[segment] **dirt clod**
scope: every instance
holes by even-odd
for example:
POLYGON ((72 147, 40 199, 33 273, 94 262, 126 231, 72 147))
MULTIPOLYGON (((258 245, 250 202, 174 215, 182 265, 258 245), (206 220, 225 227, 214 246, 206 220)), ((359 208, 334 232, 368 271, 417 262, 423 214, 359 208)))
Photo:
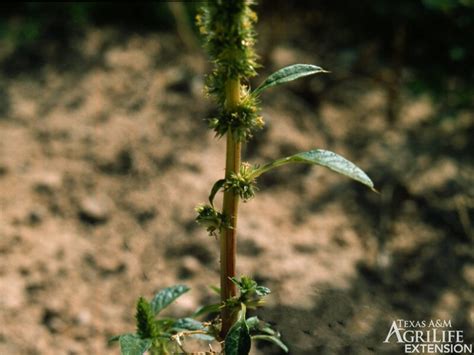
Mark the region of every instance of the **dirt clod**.
POLYGON ((103 197, 93 196, 88 196, 81 199, 79 206, 79 214, 80 218, 84 223, 93 224, 100 224, 105 223, 109 219, 110 215, 110 206, 111 202, 107 198, 103 197))

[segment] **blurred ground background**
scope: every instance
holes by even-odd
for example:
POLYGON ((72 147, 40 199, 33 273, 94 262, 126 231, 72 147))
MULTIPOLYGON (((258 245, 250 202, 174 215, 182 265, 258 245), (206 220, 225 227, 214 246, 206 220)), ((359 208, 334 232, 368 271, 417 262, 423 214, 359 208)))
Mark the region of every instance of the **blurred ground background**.
MULTIPOLYGON (((367 189, 319 167, 291 166, 262 177, 258 197, 241 207, 238 270, 253 276, 274 291, 260 316, 280 329, 293 354, 402 354, 401 346, 383 343, 393 319, 447 319, 464 332, 465 343, 474 343, 474 200, 473 179, 474 7, 470 0, 331 1, 296 2, 264 0, 257 8, 260 18, 258 47, 264 76, 289 63, 313 63, 330 70, 332 74, 305 79, 265 93, 262 108, 267 127, 247 147, 244 159, 256 164, 311 148, 327 148, 350 158, 370 174, 381 194, 377 195, 367 189)), ((175 315, 187 315, 201 304, 217 301, 207 286, 218 283, 218 244, 194 223, 194 206, 205 201, 212 183, 223 176, 224 145, 207 130, 204 119, 211 116, 215 106, 202 96, 203 76, 210 68, 191 25, 198 3, 173 4, 164 2, 121 5, 107 3, 65 4, 24 3, 0 4, 0 354, 118 354, 118 347, 106 345, 109 336, 134 330, 134 304, 139 295, 150 297, 159 289, 180 282, 193 287, 169 312, 175 315)), ((255 354, 280 354, 277 348, 261 344, 255 354)), ((254 87, 263 77, 251 82, 254 87)))

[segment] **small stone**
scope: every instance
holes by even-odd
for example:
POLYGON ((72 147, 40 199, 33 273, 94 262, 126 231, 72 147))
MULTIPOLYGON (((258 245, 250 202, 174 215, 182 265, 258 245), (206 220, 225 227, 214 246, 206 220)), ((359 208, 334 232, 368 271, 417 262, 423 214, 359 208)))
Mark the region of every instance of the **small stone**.
POLYGON ((252 239, 240 239, 238 242, 238 247, 239 253, 240 253, 247 256, 257 256, 261 254, 263 252, 263 248, 257 243, 252 239))
POLYGON ((189 73, 181 69, 177 68, 174 70, 170 71, 169 76, 167 83, 167 89, 174 92, 180 93, 184 93, 189 94, 192 90, 192 85, 189 77, 189 73))
POLYGON ((35 226, 40 224, 44 219, 46 212, 43 208, 39 207, 38 207, 36 208, 35 208, 30 211, 29 212, 26 217, 26 223, 31 226, 35 226))
POLYGON ((148 192, 136 192, 128 195, 126 199, 126 203, 128 208, 133 215, 140 224, 144 224, 156 217, 157 212, 155 206, 156 202, 148 192))
POLYGON ((191 81, 191 90, 192 94, 196 97, 200 97, 204 91, 204 83, 201 77, 199 76, 194 76, 191 81))
POLYGON ((109 219, 110 215, 110 207, 111 203, 108 199, 104 197, 93 196, 89 196, 84 198, 80 201, 79 209, 79 215, 81 220, 86 223, 93 224, 100 224, 104 223, 109 219))
POLYGON ((109 174, 113 174, 124 175, 131 173, 134 167, 134 160, 132 152, 129 148, 122 148, 111 156, 108 157, 106 156, 99 158, 98 165, 99 169, 105 173, 109 174))
POLYGON ((474 264, 468 265, 470 264, 466 265, 465 265, 462 271, 464 279, 465 279, 467 283, 473 287, 474 287, 474 264))
POLYGON ((182 258, 180 271, 179 272, 179 277, 182 279, 186 279, 190 278, 196 274, 198 273, 201 268, 201 264, 200 264, 199 260, 192 256, 184 256, 186 257, 182 258))
POLYGON ((8 173, 8 169, 5 165, 1 165, 0 163, 0 177, 7 174, 8 173))
POLYGON ((0 293, 3 297, 0 297, 0 308, 5 309, 19 309, 26 304, 23 293, 23 282, 21 278, 15 277, 12 275, 1 279, 0 286, 0 293))
POLYGON ((129 69, 138 72, 142 72, 146 70, 151 64, 150 58, 142 49, 122 48, 116 48, 111 49, 106 52, 104 56, 106 65, 110 68, 115 69, 129 69))
POLYGON ((61 318, 61 316, 59 312, 55 310, 47 308, 46 310, 45 308, 42 318, 42 324, 53 334, 62 332, 66 329, 66 325, 65 321, 61 318))
POLYGON ((77 320, 78 324, 83 325, 87 325, 91 323, 92 317, 91 313, 87 310, 82 310, 78 313, 77 317, 77 320))
POLYGON ((61 187, 62 183, 62 178, 61 174, 54 172, 44 172, 36 174, 33 178, 33 187, 36 192, 44 193, 51 193, 57 190, 61 187))
POLYGON ((127 266, 122 259, 113 254, 107 254, 101 253, 98 255, 87 254, 84 256, 84 260, 103 277, 106 277, 122 273, 127 270, 127 266))
POLYGON ((204 265, 208 265, 212 263, 215 259, 214 255, 209 248, 209 247, 201 243, 195 243, 191 242, 193 243, 188 243, 171 247, 168 250, 166 255, 171 256, 174 258, 178 256, 181 257, 191 256, 197 259, 200 263, 204 265))

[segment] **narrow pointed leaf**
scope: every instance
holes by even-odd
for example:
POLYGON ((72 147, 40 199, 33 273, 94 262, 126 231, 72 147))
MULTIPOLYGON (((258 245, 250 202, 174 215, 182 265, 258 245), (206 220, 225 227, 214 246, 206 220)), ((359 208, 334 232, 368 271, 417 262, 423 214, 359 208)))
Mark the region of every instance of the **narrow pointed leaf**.
POLYGON ((204 327, 202 323, 192 318, 180 318, 174 323, 173 327, 174 329, 189 330, 200 330, 204 329, 204 327))
POLYGON ((270 75, 261 85, 254 90, 253 94, 258 95, 264 90, 271 87, 283 84, 284 83, 295 80, 299 78, 320 73, 326 73, 328 72, 318 66, 307 64, 295 64, 283 68, 270 75))
POLYGON ((209 305, 203 306, 196 310, 196 312, 191 316, 196 317, 197 317, 201 316, 205 314, 209 314, 216 313, 220 312, 221 308, 221 304, 213 304, 209 305))
POLYGON ((280 336, 278 331, 272 329, 270 324, 263 321, 258 318, 259 317, 254 316, 247 319, 246 321, 249 328, 250 332, 251 333, 255 335, 268 335, 278 337, 280 336))
POLYGON ((281 348, 283 351, 288 352, 289 350, 287 346, 277 337, 276 336, 264 335, 256 335, 251 337, 254 340, 263 340, 267 341, 272 342, 281 348))
POLYGON ((163 309, 165 308, 183 294, 189 291, 188 287, 184 285, 174 285, 176 286, 169 287, 162 290, 157 293, 151 302, 151 306, 154 313, 156 315, 163 309))
POLYGON ((271 163, 262 166, 254 171, 254 176, 255 178, 268 171, 280 166, 292 163, 300 163, 313 164, 323 166, 359 182, 367 186, 375 191, 373 183, 366 173, 350 161, 335 153, 330 151, 319 149, 299 153, 292 156, 277 160, 271 163))
POLYGON ((221 291, 220 287, 213 285, 209 286, 209 287, 212 291, 218 295, 220 295, 221 291))
POLYGON ((259 326, 261 322, 261 320, 256 316, 252 317, 251 317, 246 320, 247 324, 248 328, 249 326, 249 331, 255 331, 259 330, 259 326))
POLYGON ((150 349, 152 342, 150 339, 142 339, 134 334, 127 334, 120 336, 119 341, 122 355, 143 355, 146 351, 150 349))
POLYGON ((214 184, 211 190, 211 192, 209 196, 209 201, 212 207, 213 205, 214 207, 213 202, 214 198, 217 193, 222 187, 226 181, 225 179, 220 179, 214 184))
POLYGON ((249 353, 251 346, 251 338, 249 332, 249 328, 246 322, 245 317, 246 312, 245 305, 242 304, 242 309, 240 312, 239 318, 235 324, 231 327, 225 339, 224 346, 224 353, 227 355, 246 355, 249 353))
POLYGON ((108 342, 111 343, 116 341, 120 341, 119 340, 122 335, 115 335, 117 336, 113 336, 108 339, 108 342))

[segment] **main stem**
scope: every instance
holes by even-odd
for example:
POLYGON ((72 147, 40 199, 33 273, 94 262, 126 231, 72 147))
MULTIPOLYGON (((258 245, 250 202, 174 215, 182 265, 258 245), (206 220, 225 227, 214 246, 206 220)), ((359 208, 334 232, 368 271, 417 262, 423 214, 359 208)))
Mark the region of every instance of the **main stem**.
MULTIPOLYGON (((221 268, 220 272, 221 300, 223 302, 236 295, 236 288, 229 278, 236 276, 236 244, 237 222, 239 198, 232 190, 224 192, 223 209, 223 213, 229 220, 231 228, 223 228, 221 233, 220 242, 220 252, 221 268)), ((232 173, 238 173, 241 163, 241 142, 237 141, 233 135, 233 133, 229 131, 226 136, 227 140, 226 151, 226 167, 225 174, 226 178, 230 177, 232 173)), ((227 109, 231 110, 239 104, 240 98, 240 83, 239 79, 230 79, 226 84, 226 100, 225 105, 227 109)), ((230 328, 235 321, 236 315, 229 311, 229 309, 223 308, 221 313, 222 321, 221 337, 225 338, 230 328)))

